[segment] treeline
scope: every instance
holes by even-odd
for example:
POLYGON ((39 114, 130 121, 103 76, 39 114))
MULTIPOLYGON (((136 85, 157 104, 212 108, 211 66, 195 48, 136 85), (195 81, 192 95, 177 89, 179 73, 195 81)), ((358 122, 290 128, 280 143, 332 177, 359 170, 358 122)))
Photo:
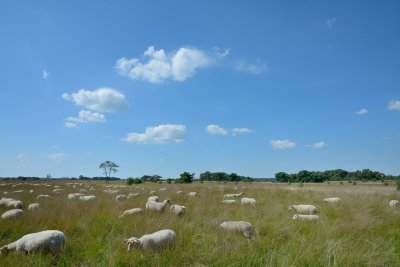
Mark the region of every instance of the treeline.
POLYGON ((254 178, 246 176, 241 176, 235 173, 230 173, 230 174, 223 172, 211 172, 207 171, 205 172, 200 174, 199 179, 201 181, 218 181, 237 182, 251 182, 255 180, 254 178))
POLYGON ((288 174, 284 172, 279 172, 275 174, 275 181, 278 182, 292 183, 293 182, 301 182, 305 183, 309 182, 320 183, 327 181, 350 181, 348 182, 357 181, 376 181, 395 180, 400 179, 400 176, 386 175, 380 172, 367 169, 359 170, 352 172, 341 169, 335 169, 337 170, 317 171, 311 171, 303 170, 298 172, 294 174, 288 174))

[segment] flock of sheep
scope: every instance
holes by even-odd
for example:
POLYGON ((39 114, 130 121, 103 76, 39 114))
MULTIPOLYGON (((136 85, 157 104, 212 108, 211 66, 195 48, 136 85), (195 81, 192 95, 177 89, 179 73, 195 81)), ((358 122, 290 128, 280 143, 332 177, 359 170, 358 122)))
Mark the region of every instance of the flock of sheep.
MULTIPOLYGON (((63 232, 56 230, 47 230, 39 232, 25 235, 16 241, 4 246, 0 248, 1 255, 6 255, 11 251, 15 251, 20 254, 28 254, 35 251, 42 251, 54 254, 61 252, 66 244, 66 238, 63 232)), ((176 233, 172 230, 168 229, 164 229, 151 234, 144 235, 139 238, 133 237, 124 240, 127 246, 128 251, 135 247, 145 250, 159 250, 176 245, 176 233)), ((144 208, 150 212, 154 212, 163 213, 169 204, 169 211, 179 217, 184 216, 186 210, 185 206, 178 204, 172 204, 169 199, 162 200, 156 195, 157 191, 151 190, 144 208)), ((255 231, 252 224, 247 221, 242 220, 240 221, 226 221, 221 223, 218 228, 230 232, 237 232, 245 237, 250 239, 254 238, 255 231)), ((24 213, 22 201, 11 198, 4 197, 0 199, 0 205, 11 209, 1 215, 2 220, 16 220, 22 218, 24 213)), ((288 209, 297 213, 293 215, 293 220, 312 221, 320 220, 317 214, 317 207, 309 204, 299 204, 297 205, 290 205, 288 209)), ((248 205, 255 206, 257 202, 254 198, 244 197, 244 192, 227 194, 223 195, 222 203, 227 204, 232 204, 237 203, 237 198, 241 198, 239 202, 243 205, 248 205)), ((89 191, 96 191, 92 186, 88 189, 80 189, 80 192, 68 194, 68 201, 74 201, 75 198, 85 202, 96 201, 96 196, 83 194, 89 191)), ((119 217, 123 218, 126 216, 137 215, 143 213, 143 209, 138 207, 123 211, 119 217)), ((127 195, 116 195, 115 201, 126 201, 139 195, 139 193, 130 193, 127 195)), ((41 209, 40 203, 32 203, 28 205, 28 212, 33 212, 41 209)), ((338 197, 324 198, 323 202, 332 203, 336 203, 342 200, 338 197)), ((120 191, 109 187, 102 191, 108 194, 115 194, 120 191)), ((390 207, 396 207, 400 206, 399 200, 392 200, 388 203, 390 207)), ((52 196, 41 194, 36 197, 42 200, 52 198, 52 196)), ((59 186, 55 186, 54 194, 59 194, 64 190, 59 186)), ((191 198, 196 198, 197 192, 190 192, 185 195, 191 198)), ((79 184, 69 183, 74 188, 78 188, 79 184)), ((11 193, 23 193, 23 190, 16 190, 11 193)), ((176 194, 182 194, 184 191, 177 191, 176 194)), ((163 188, 158 191, 164 191, 167 188, 163 188)), ((33 189, 28 192, 33 194, 33 189)), ((3 194, 8 194, 8 192, 3 192, 3 194)))

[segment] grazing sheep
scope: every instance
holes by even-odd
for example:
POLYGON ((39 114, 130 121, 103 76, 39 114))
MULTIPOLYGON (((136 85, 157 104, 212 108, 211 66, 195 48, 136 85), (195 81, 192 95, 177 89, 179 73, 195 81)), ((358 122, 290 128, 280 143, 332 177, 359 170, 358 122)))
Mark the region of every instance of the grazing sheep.
POLYGON ((83 201, 92 201, 96 200, 96 196, 92 195, 88 195, 90 196, 80 196, 79 199, 83 201))
POLYGON ((174 246, 176 241, 176 235, 174 231, 167 229, 150 234, 146 234, 139 238, 133 237, 130 238, 125 240, 128 246, 127 250, 130 251, 131 247, 135 246, 143 250, 153 250, 157 251, 165 248, 174 246))
POLYGON ((171 205, 170 210, 172 212, 176 215, 178 216, 182 216, 185 212, 186 207, 181 205, 173 204, 175 205, 171 205))
POLYGON ((163 212, 165 208, 170 202, 169 200, 164 200, 163 202, 159 202, 149 201, 146 203, 146 209, 153 210, 151 211, 163 212))
POLYGON ((23 193, 25 191, 23 190, 17 190, 13 191, 13 193, 23 193))
POLYGON ((143 211, 141 208, 132 208, 134 209, 126 210, 118 217, 121 218, 128 215, 132 215, 140 213, 144 212, 143 211))
POLYGON ((15 208, 20 209, 24 206, 23 205, 22 201, 17 200, 10 198, 3 198, 1 199, 0 200, 0 206, 3 205, 7 207, 11 207, 15 208))
POLYGON ((139 195, 139 193, 129 193, 128 196, 129 198, 134 197, 140 196, 139 195))
POLYGON ((389 203, 390 208, 391 207, 395 207, 400 206, 400 201, 396 200, 390 200, 389 203))
POLYGON ((194 197, 197 195, 197 192, 191 192, 187 193, 187 196, 194 197))
POLYGON ((227 221, 229 222, 224 222, 219 225, 219 228, 229 231, 235 231, 239 232, 244 236, 248 238, 252 238, 254 233, 254 230, 252 224, 246 221, 227 221))
POLYGON ((293 220, 311 221, 315 221, 319 220, 319 216, 317 215, 308 215, 300 214, 296 214, 293 216, 293 220))
POLYGON ((39 210, 40 208, 40 204, 38 203, 33 203, 28 206, 28 210, 31 211, 39 210))
POLYGON ((176 192, 176 194, 180 194, 184 192, 182 191, 180 191, 180 190, 176 192))
POLYGON ((117 200, 115 201, 124 201, 128 199, 129 198, 125 195, 117 195, 115 199, 117 200))
POLYGON ((241 193, 227 194, 224 195, 224 198, 232 198, 239 197, 245 194, 242 192, 241 193))
POLYGON ((37 199, 41 199, 50 198, 50 196, 48 195, 41 194, 37 196, 37 199))
POLYGON ((317 212, 317 208, 313 205, 307 205, 301 204, 303 205, 290 205, 288 209, 290 210, 294 210, 298 212, 308 212, 310 214, 316 214, 317 212))
POLYGON ((149 193, 149 195, 155 195, 156 193, 156 191, 155 190, 151 190, 149 193))
POLYGON ((84 196, 84 194, 80 193, 71 193, 73 194, 68 194, 68 199, 74 199, 81 196, 84 196))
POLYGON ((154 202, 158 202, 159 201, 159 197, 157 196, 151 196, 148 198, 148 202, 153 201, 154 202))
POLYGON ((256 202, 257 201, 253 198, 248 198, 246 197, 241 199, 241 204, 244 205, 251 205, 255 206, 256 202))
POLYGON ((323 200, 324 202, 333 203, 337 202, 341 200, 341 198, 337 197, 332 197, 330 198, 324 198, 323 200))
POLYGON ((41 251, 50 253, 55 254, 61 251, 61 249, 65 247, 66 242, 66 238, 63 232, 55 230, 40 231, 42 232, 33 233, 25 235, 21 238, 16 241, 9 244, 0 248, 0 255, 7 255, 11 251, 16 250, 17 253, 25 255, 37 251, 41 251))
POLYGON ((2 219, 16 219, 20 218, 23 214, 23 210, 19 209, 11 209, 13 210, 9 210, 3 213, 1 216, 2 219))
POLYGON ((223 200, 222 203, 228 204, 232 204, 236 203, 236 200, 223 200))

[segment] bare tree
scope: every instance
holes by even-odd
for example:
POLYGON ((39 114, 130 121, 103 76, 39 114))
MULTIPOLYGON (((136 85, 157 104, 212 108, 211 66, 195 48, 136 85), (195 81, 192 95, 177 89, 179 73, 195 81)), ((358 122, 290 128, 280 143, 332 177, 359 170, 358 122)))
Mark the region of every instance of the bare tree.
POLYGON ((111 176, 111 172, 116 173, 118 170, 119 166, 113 162, 111 161, 105 161, 99 165, 99 168, 103 170, 103 172, 106 178, 106 184, 109 184, 109 181, 111 176))

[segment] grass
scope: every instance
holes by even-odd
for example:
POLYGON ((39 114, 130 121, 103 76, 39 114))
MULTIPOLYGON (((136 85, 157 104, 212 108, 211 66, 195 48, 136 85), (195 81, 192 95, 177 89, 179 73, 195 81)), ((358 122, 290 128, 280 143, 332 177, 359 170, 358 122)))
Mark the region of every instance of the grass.
MULTIPOLYGON (((400 194, 393 185, 369 184, 305 184, 301 187, 295 184, 289 185, 265 183, 246 184, 196 183, 188 185, 180 184, 143 184, 120 188, 118 194, 126 194, 139 191, 140 195, 127 201, 115 202, 115 196, 103 192, 105 185, 99 182, 87 182, 75 189, 63 182, 50 182, 50 187, 43 184, 36 186, 25 183, 13 188, 10 182, 0 187, 0 194, 20 189, 27 191, 33 188, 34 193, 16 193, 3 195, 24 201, 25 213, 22 219, 15 221, 0 220, 0 246, 7 244, 28 233, 49 229, 56 229, 64 232, 67 238, 67 246, 62 255, 53 256, 37 253, 27 256, 20 256, 14 253, 0 259, 0 266, 211 266, 400 266, 400 208, 390 208, 388 202, 392 199, 400 199, 400 194), (123 240, 132 236, 140 237, 144 234, 167 228, 174 230, 177 235, 177 243, 175 248, 156 253, 135 250, 128 253, 123 240), (168 190, 157 192, 161 199, 169 199, 174 203, 186 205, 186 214, 182 217, 177 217, 167 210, 164 214, 153 213, 146 211, 142 214, 117 218, 124 210, 144 206, 150 190, 157 190, 164 187, 168 190), (238 234, 222 232, 218 227, 220 223, 228 220, 246 220, 252 223, 256 232, 254 240, 249 240, 238 234), (320 222, 295 222, 291 219, 294 214, 287 209, 290 204, 313 204, 317 206, 320 222), (241 192, 257 200, 257 206, 228 205, 221 203, 224 193, 241 192), (95 190, 86 193, 96 195, 98 199, 94 202, 86 203, 76 200, 68 200, 67 195, 88 187, 93 186, 95 190), (32 202, 39 202, 43 210, 36 212, 29 212, 25 208, 32 202), (335 196, 343 198, 339 203, 325 203, 321 199, 335 196), (50 194, 54 199, 36 200, 38 194, 50 194), (52 193, 55 184, 64 189, 59 195, 52 193), (194 198, 187 197, 184 193, 195 191, 199 194, 194 198), (183 194, 176 195, 177 190, 183 190, 183 194)), ((8 209, 0 206, 0 213, 8 209)), ((123 183, 113 183, 116 188, 123 183)))

